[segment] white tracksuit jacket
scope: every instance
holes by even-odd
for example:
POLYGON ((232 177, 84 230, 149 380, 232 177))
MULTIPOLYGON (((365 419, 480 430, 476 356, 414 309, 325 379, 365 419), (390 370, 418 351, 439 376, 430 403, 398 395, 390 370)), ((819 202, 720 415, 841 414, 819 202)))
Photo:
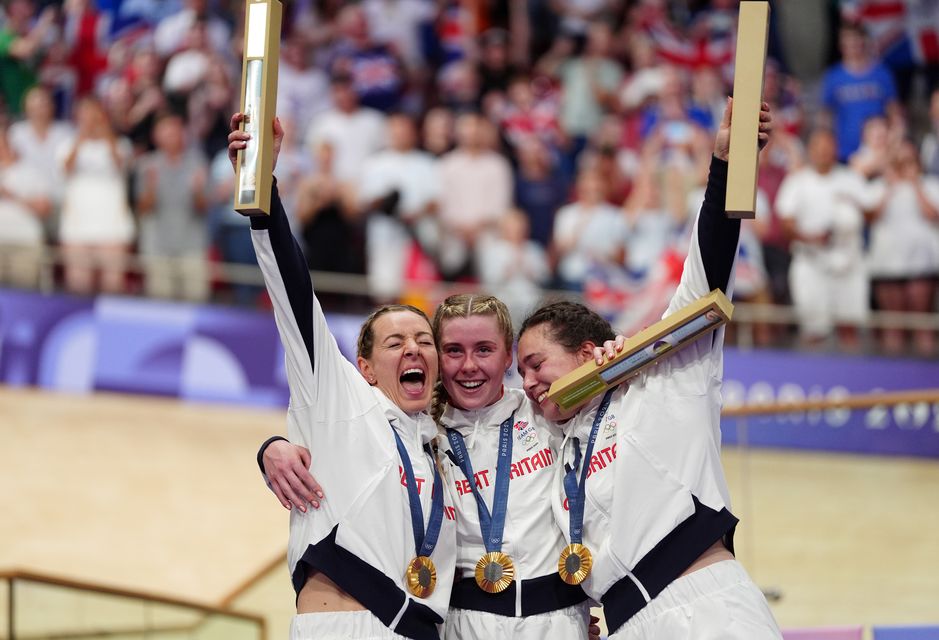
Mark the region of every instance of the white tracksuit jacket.
MULTIPOLYGON (((544 614, 578 605, 587 599, 581 588, 564 584, 557 572, 558 556, 566 543, 553 518, 550 500, 560 438, 559 431, 534 412, 531 402, 520 389, 505 389, 503 396, 494 404, 478 410, 466 411, 447 406, 441 420, 442 434, 438 441, 450 464, 448 475, 453 502, 457 513, 457 579, 451 599, 451 607, 484 613, 473 618, 473 623, 482 633, 473 637, 511 632, 512 637, 526 637, 526 624, 541 638, 544 626, 536 619, 544 614), (493 507, 501 424, 514 413, 512 459, 502 550, 512 558, 516 572, 515 580, 503 593, 489 594, 478 586, 474 577, 476 562, 487 552, 482 541, 477 504, 469 483, 453 455, 444 429, 452 428, 462 435, 473 469, 475 482, 490 512, 493 507), (523 616, 524 620, 505 619, 523 616)), ((554 638, 586 638, 587 626, 584 620, 572 621, 568 629, 560 629, 561 621, 554 621, 554 638)))
POLYGON ((431 596, 422 600, 408 593, 404 577, 407 564, 416 553, 404 474, 389 421, 397 430, 411 458, 426 525, 431 512, 432 460, 422 447, 437 435, 437 426, 426 413, 408 415, 367 383, 356 368, 342 355, 314 295, 306 262, 290 231, 288 220, 274 185, 270 217, 251 217, 252 239, 274 308, 277 325, 286 353, 286 367, 290 393, 288 432, 290 441, 309 448, 318 479, 326 496, 319 510, 291 511, 288 560, 295 589, 299 592, 311 572, 320 571, 357 600, 395 633, 415 639, 436 639, 449 603, 455 563, 455 514, 448 490, 444 492, 444 515, 437 545, 431 556, 437 568, 437 587, 431 596))
MULTIPOLYGON (((588 596, 602 604, 611 635, 677 577, 712 544, 723 538, 730 549, 737 520, 729 511, 730 499, 720 460, 720 424, 723 328, 666 358, 615 391, 595 442, 586 490, 584 543, 594 555, 593 572, 582 585, 588 596)), ((724 204, 727 164, 714 158, 712 163, 705 200, 696 223, 681 280, 665 316, 719 287, 729 295, 741 221, 725 218, 724 204)), ((553 510, 564 535, 569 537, 569 514, 563 486, 564 467, 574 463, 573 438, 578 438, 583 456, 600 398, 595 398, 564 427, 565 439, 554 480, 553 510)))

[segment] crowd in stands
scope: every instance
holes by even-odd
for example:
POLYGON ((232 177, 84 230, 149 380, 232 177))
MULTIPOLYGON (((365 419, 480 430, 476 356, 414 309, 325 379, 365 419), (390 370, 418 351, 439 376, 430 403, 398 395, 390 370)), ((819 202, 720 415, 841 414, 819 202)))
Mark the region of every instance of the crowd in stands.
MULTIPOLYGON (((496 0, 481 3, 456 0, 296 0, 285 3, 277 110, 286 135, 276 171, 278 188, 312 270, 363 274, 375 301, 399 300, 421 281, 475 282, 510 302, 514 313, 523 314, 548 288, 575 291, 627 330, 655 320, 680 275, 689 226, 703 198, 713 136, 732 90, 737 0, 496 0)), ((229 117, 239 104, 244 2, 215 0, 5 0, 0 28, 0 285, 35 286, 41 252, 52 246, 62 255, 61 283, 73 293, 144 291, 147 295, 203 301, 212 294, 212 262, 254 264, 247 219, 231 211, 234 179, 226 153, 229 117), (129 276, 128 261, 136 255, 143 272, 129 276)), ((777 123, 761 162, 757 218, 744 226, 735 298, 795 305, 803 340, 814 344, 835 336, 849 348, 871 310, 936 311, 939 258, 939 14, 934 1, 841 0, 829 30, 836 45, 823 76, 799 82, 790 72, 775 13, 763 92, 777 123)), ((885 330, 879 340, 888 352, 935 353, 935 333, 885 330)), ((240 284, 227 291, 239 304, 259 304, 260 289, 240 284)), ((758 326, 758 341, 773 341, 774 329, 758 326)))

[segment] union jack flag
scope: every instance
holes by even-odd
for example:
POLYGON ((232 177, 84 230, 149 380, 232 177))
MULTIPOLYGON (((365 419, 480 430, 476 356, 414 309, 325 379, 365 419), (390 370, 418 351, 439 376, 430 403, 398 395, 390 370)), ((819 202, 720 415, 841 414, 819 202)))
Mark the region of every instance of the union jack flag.
POLYGON ((610 322, 615 329, 625 335, 631 335, 660 320, 678 286, 683 268, 684 255, 679 250, 671 249, 666 251, 648 273, 640 275, 634 274, 623 268, 596 265, 585 280, 583 293, 586 304, 610 322))
POLYGON ((863 24, 881 57, 890 64, 922 64, 939 62, 939 0, 842 0, 841 11, 843 19, 863 24))

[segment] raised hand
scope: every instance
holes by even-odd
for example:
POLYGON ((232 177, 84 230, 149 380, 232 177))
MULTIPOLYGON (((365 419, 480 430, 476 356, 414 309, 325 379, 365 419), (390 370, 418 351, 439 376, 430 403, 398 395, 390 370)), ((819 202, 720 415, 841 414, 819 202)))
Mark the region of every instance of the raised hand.
MULTIPOLYGON (((723 116, 715 138, 714 155, 721 160, 727 161, 729 156, 731 120, 732 122, 733 99, 728 97, 723 116)), ((758 140, 761 151, 769 141, 769 136, 773 128, 771 111, 768 103, 764 102, 761 105, 758 140)))
MULTIPOLYGON (((238 112, 233 114, 230 120, 230 132, 228 138, 228 156, 234 170, 236 167, 238 151, 246 149, 247 141, 251 139, 251 135, 245 131, 241 131, 239 127, 245 117, 243 113, 238 112)), ((272 123, 272 129, 274 137, 273 142, 273 165, 275 168, 284 136, 284 131, 279 120, 276 116, 272 123)))
POLYGON ((608 340, 604 342, 603 346, 594 347, 594 359, 597 365, 604 365, 604 357, 608 361, 612 361, 618 353, 623 351, 626 338, 625 336, 618 334, 614 340, 608 340))

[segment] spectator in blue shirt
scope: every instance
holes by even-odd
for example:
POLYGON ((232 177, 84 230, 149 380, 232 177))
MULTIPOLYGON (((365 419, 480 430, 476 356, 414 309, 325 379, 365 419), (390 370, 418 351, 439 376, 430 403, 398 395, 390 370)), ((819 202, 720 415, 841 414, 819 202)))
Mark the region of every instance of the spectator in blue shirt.
POLYGON ((888 69, 870 55, 865 31, 859 24, 847 23, 840 28, 839 39, 842 61, 828 70, 823 80, 822 101, 829 114, 831 126, 836 134, 839 161, 844 163, 859 146, 864 122, 874 116, 887 116, 892 122, 901 117, 894 81, 888 69))

